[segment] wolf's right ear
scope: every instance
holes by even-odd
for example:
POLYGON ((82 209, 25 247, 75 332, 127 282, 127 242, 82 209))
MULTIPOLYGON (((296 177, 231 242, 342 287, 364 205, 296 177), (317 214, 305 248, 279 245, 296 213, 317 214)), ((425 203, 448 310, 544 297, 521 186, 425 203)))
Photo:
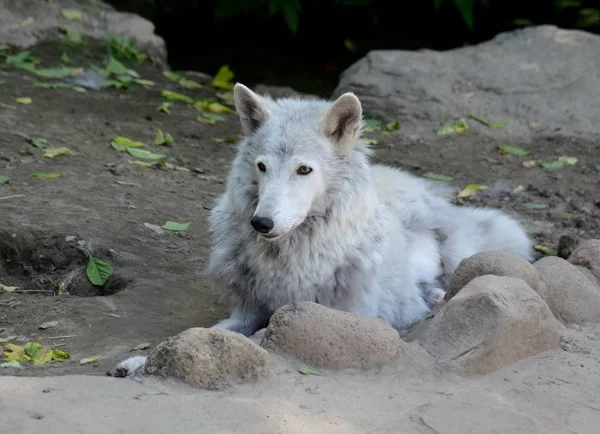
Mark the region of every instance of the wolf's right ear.
POLYGON ((359 138, 361 132, 362 122, 362 107, 359 99, 352 92, 347 92, 340 96, 322 119, 321 125, 324 135, 337 144, 340 149, 344 151, 350 148, 355 141, 359 138))
POLYGON ((244 85, 240 83, 236 83, 233 90, 235 107, 242 126, 243 134, 250 135, 263 125, 270 117, 271 113, 268 107, 267 100, 254 92, 244 85))

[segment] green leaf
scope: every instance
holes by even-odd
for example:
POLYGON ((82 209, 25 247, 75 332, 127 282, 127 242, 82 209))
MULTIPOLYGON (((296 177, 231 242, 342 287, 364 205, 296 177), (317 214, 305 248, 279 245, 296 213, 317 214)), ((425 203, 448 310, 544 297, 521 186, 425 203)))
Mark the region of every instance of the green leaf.
POLYGON ((158 106, 157 111, 162 112, 168 114, 170 114, 170 112, 169 108, 171 103, 167 102, 163 102, 158 106))
POLYGON ((431 180, 445 182, 449 182, 453 180, 454 179, 453 177, 439 174, 437 174, 430 172, 428 172, 423 175, 423 177, 431 180))
POLYGON ((114 75, 130 75, 130 70, 126 67, 118 60, 113 57, 114 56, 109 56, 108 60, 105 66, 106 71, 114 75))
POLYGON ((505 121, 501 121, 493 124, 491 126, 492 129, 500 129, 506 126, 506 125, 510 122, 506 120, 505 121))
POLYGON ((596 165, 595 168, 596 171, 599 172, 600 172, 600 165, 596 165))
POLYGON ((390 131, 394 131, 399 130, 400 126, 399 122, 397 121, 393 121, 386 124, 386 129, 390 131))
POLYGON ((469 114, 468 117, 477 121, 483 124, 483 125, 490 126, 490 125, 489 121, 485 118, 474 114, 469 114))
POLYGON ((150 348, 150 343, 141 343, 137 345, 132 349, 135 350, 144 350, 150 348))
POLYGON ((1 283, 0 284, 0 292, 12 292, 19 288, 15 286, 8 286, 1 283))
POLYGON ((68 40, 74 44, 78 44, 82 43, 83 39, 81 33, 67 26, 63 26, 61 29, 65 34, 68 40))
POLYGON ((10 178, 7 176, 0 176, 0 185, 3 184, 9 184, 10 182, 10 178))
POLYGON ((200 114, 203 118, 216 122, 224 122, 225 120, 225 118, 223 116, 216 114, 208 112, 204 112, 200 114))
POLYGON ((473 29, 473 22, 474 6, 475 0, 453 0, 453 4, 458 10, 464 21, 469 29, 473 29))
POLYGON ((49 89, 66 88, 73 88, 73 86, 67 83, 57 82, 35 82, 31 84, 36 87, 49 89))
POLYGON ((60 156, 68 155, 72 155, 72 151, 69 148, 65 147, 60 147, 56 148, 47 148, 43 154, 43 157, 48 158, 54 158, 60 156))
POLYGON ((364 131, 367 132, 373 132, 381 130, 382 126, 382 122, 380 120, 374 119, 365 119, 363 122, 364 131))
POLYGON ((184 78, 181 78, 178 83, 181 87, 188 89, 200 89, 204 87, 200 84, 192 80, 184 78))
POLYGON ((528 155, 531 153, 527 151, 517 147, 507 146, 500 146, 499 149, 501 154, 508 154, 516 156, 523 156, 528 155))
POLYGON ((472 197, 476 196, 477 192, 480 190, 486 189, 487 187, 486 185, 478 184, 468 184, 464 189, 460 191, 457 195, 458 198, 468 197, 472 197))
POLYGON ((61 175, 57 173, 45 173, 35 172, 37 173, 32 173, 31 176, 34 177, 46 179, 58 178, 61 175))
POLYGON ((106 282, 113 272, 113 268, 111 264, 105 262, 91 256, 86 267, 86 274, 90 282, 94 285, 99 286, 103 286, 106 282))
POLYGON ((301 374, 306 375, 310 375, 321 376, 325 375, 323 373, 309 368, 303 367, 299 367, 298 370, 301 374))
POLYGON ((542 210, 548 208, 548 205, 546 204, 534 203, 523 203, 522 206, 527 209, 532 210, 542 210))
POLYGON ((156 86, 156 83, 150 80, 144 79, 139 79, 135 78, 137 79, 132 80, 136 83, 148 88, 156 86))
POLYGON ((63 52, 61 56, 61 61, 68 64, 72 63, 71 59, 70 58, 66 52, 63 52))
POLYGON ((467 123, 466 120, 461 118, 453 125, 453 129, 458 133, 461 133, 466 131, 470 128, 469 127, 467 123))
POLYGON ((20 104, 22 104, 27 105, 32 103, 32 99, 29 97, 17 97, 15 101, 20 104))
POLYGON ((16 335, 12 335, 4 338, 0 337, 0 343, 4 343, 9 342, 12 340, 16 339, 17 337, 16 335))
POLYGON ((57 348, 54 348, 53 351, 53 359, 58 360, 66 360, 71 358, 70 354, 66 352, 64 352, 57 348))
POLYGON ((443 125, 436 130, 436 135, 441 136, 455 133, 455 131, 452 125, 443 125))
POLYGON ((206 100, 198 100, 193 104, 193 108, 200 110, 204 110, 209 111, 215 113, 233 113, 235 112, 228 107, 213 99, 206 100))
POLYGON ((67 67, 60 67, 58 68, 47 68, 37 69, 36 72, 37 75, 44 78, 63 78, 72 76, 74 73, 74 69, 67 67))
POLYGON ((35 342, 30 342, 26 344, 25 344, 23 348, 25 353, 31 357, 32 358, 34 358, 42 347, 43 346, 39 343, 35 342))
POLYGON ((38 148, 44 149, 49 147, 50 146, 49 142, 45 139, 41 138, 27 138, 26 141, 34 146, 38 148))
POLYGON ((557 161, 551 162, 547 162, 541 163, 541 167, 548 169, 553 169, 562 168, 566 166, 572 166, 577 164, 578 160, 576 157, 561 156, 557 161))
POLYGON ((576 165, 578 161, 578 158, 574 157, 565 156, 561 156, 560 158, 559 156, 559 161, 563 162, 565 165, 572 166, 576 165))
POLYGON ((82 14, 80 10, 70 8, 66 8, 61 10, 61 13, 63 17, 69 20, 74 21, 80 21, 82 18, 82 14))
POLYGON ((91 364, 99 360, 100 356, 101 355, 97 355, 85 358, 84 358, 80 360, 80 365, 91 364))
POLYGON ((233 72, 230 70, 228 65, 223 65, 214 77, 211 83, 213 87, 224 89, 228 89, 229 90, 234 88, 234 85, 231 81, 234 76, 233 72))
POLYGON ((281 4, 281 11, 283 15, 287 25, 293 34, 297 33, 299 18, 299 10, 295 6, 295 5, 291 3, 286 2, 281 4))
POLYGON ((123 136, 116 136, 112 138, 111 143, 115 149, 120 150, 118 151, 125 152, 129 148, 135 148, 144 147, 145 145, 143 142, 135 141, 123 136))
POLYGON ((361 138, 363 139, 359 139, 359 143, 369 146, 376 145, 378 144, 378 141, 376 139, 368 138, 361 138))
POLYGON ((180 74, 176 72, 172 71, 163 71, 163 76, 173 81, 178 81, 184 77, 180 74))
POLYGON ((163 90, 161 93, 161 97, 167 100, 167 101, 176 102, 182 102, 186 103, 191 104, 194 102, 193 98, 183 94, 172 91, 167 90, 163 90))
POLYGON ((153 144, 158 146, 165 145, 170 145, 173 143, 173 139, 171 135, 171 134, 163 132, 161 129, 158 129, 154 140, 153 144))
POLYGON ((17 368, 21 367, 21 365, 19 361, 15 360, 11 360, 11 361, 0 363, 0 367, 3 368, 17 368))
POLYGON ((542 245, 533 245, 534 249, 546 255, 553 255, 553 251, 549 248, 542 245))
POLYGON ((136 158, 150 160, 159 160, 167 157, 167 155, 165 154, 159 154, 155 153, 145 150, 134 148, 128 147, 127 152, 131 155, 136 158))
POLYGON ((163 226, 161 226, 163 229, 173 231, 183 231, 187 230, 190 225, 190 222, 182 223, 180 223, 172 221, 166 221, 163 226))

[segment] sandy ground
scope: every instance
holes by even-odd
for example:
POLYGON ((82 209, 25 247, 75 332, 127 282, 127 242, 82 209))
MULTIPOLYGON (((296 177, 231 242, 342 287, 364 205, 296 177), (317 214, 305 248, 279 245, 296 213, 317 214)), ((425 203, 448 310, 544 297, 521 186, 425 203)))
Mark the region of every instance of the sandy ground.
MULTIPOLYGON (((18 345, 30 341, 59 345, 72 356, 70 360, 19 369, 0 369, 0 419, 3 433, 196 432, 375 433, 596 432, 600 422, 600 335, 596 329, 565 330, 562 349, 528 359, 489 376, 466 380, 442 374, 415 349, 406 350, 412 356, 379 372, 328 373, 323 377, 305 377, 297 373, 297 365, 274 358, 273 374, 262 383, 220 392, 197 391, 178 385, 107 378, 104 374, 141 342, 154 345, 188 327, 209 326, 227 314, 218 300, 216 287, 201 276, 210 245, 205 222, 216 195, 220 193, 236 145, 221 140, 237 137, 240 131, 235 115, 225 115, 226 121, 212 126, 196 121, 198 112, 182 104, 172 104, 170 114, 157 112, 160 89, 171 89, 198 98, 215 97, 215 89, 183 90, 150 65, 133 65, 143 78, 156 81, 156 89, 105 89, 81 93, 68 89, 44 89, 31 85, 39 79, 0 62, 0 176, 10 176, 10 184, 0 184, 0 283, 20 287, 22 292, 0 293, 0 337, 16 335, 18 345), (164 149, 151 146, 157 127, 174 135, 175 143, 165 150, 173 163, 187 167, 191 172, 158 170, 129 165, 131 158, 110 148, 110 139, 118 134, 146 142, 154 153, 164 149), (98 257, 111 263, 116 271, 105 287, 92 287, 80 273, 87 260, 76 241, 81 241, 98 257), (44 137, 54 146, 68 146, 76 154, 47 160, 25 138, 44 137), (191 222, 188 231, 157 234, 143 224, 161 225, 167 220, 191 222), (69 276, 73 278, 70 295, 58 295, 58 287, 69 276), (31 172, 60 172, 57 179, 32 179, 31 172), (98 363, 80 366, 79 359, 98 354, 98 363), (60 324, 51 330, 39 330, 40 323, 57 320, 60 324), (16 97, 32 97, 31 105, 16 104, 16 97), (169 393, 141 395, 155 390, 169 393)), ((557 170, 525 169, 521 157, 498 155, 496 141, 478 138, 476 124, 468 135, 413 139, 402 135, 402 130, 386 135, 370 134, 378 140, 375 159, 421 174, 431 172, 454 176, 452 185, 458 189, 475 182, 491 186, 471 202, 502 208, 524 221, 534 241, 555 250, 558 238, 565 233, 580 239, 599 237, 600 174, 593 169, 600 161, 596 143, 545 138, 526 146, 544 162, 564 154, 579 157, 578 165, 557 170), (549 204, 549 208, 539 211, 523 208, 525 202, 549 204)), ((46 66, 59 66, 61 53, 67 51, 74 65, 101 64, 104 53, 90 46, 84 50, 65 45, 46 45, 32 50, 46 66)))

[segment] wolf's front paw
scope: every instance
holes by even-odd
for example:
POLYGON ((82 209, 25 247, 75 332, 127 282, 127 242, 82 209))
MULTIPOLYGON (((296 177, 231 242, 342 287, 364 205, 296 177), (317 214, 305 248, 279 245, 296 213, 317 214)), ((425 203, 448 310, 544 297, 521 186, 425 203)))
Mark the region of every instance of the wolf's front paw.
POLYGON ((147 358, 146 356, 135 356, 127 359, 117 364, 114 375, 116 377, 123 377, 132 376, 138 373, 140 373, 145 365, 147 358))

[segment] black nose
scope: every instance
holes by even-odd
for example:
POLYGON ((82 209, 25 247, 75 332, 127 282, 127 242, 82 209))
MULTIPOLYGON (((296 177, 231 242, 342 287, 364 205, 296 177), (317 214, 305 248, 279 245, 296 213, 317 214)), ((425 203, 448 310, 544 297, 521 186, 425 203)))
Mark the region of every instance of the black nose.
POLYGON ((250 222, 254 229, 259 232, 265 234, 269 233, 273 229, 274 225, 273 220, 267 217, 254 216, 250 222))

